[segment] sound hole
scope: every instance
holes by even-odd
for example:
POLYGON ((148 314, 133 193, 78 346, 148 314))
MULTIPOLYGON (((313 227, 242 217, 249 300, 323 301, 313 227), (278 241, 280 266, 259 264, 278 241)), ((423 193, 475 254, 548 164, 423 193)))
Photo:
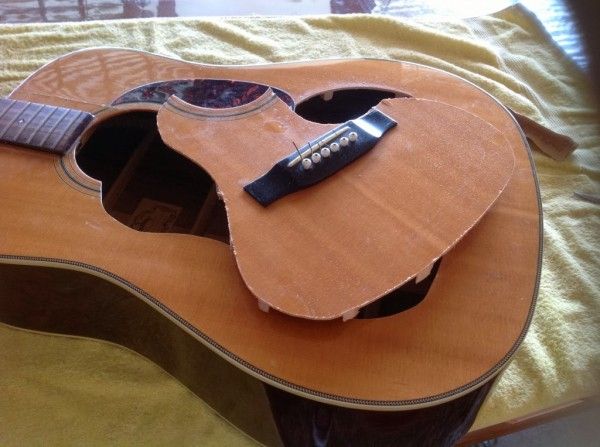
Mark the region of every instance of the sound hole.
MULTIPOLYGON (((139 231, 193 234, 228 242, 229 238, 226 213, 223 204, 217 197, 213 180, 203 169, 166 146, 159 136, 156 124, 156 112, 133 112, 116 116, 101 122, 75 156, 79 166, 88 175, 102 182, 103 206, 110 215, 124 224, 139 231)), ((357 318, 364 319, 385 317, 399 313, 418 305, 425 297, 435 277, 440 261, 438 261, 429 276, 417 284, 414 280, 361 309, 357 318)))
POLYGON ((298 104, 295 109, 296 113, 306 119, 314 122, 323 123, 341 123, 359 117, 368 111, 371 107, 375 106, 382 100, 386 98, 403 97, 410 97, 410 95, 403 93, 384 90, 355 88, 355 89, 338 90, 312 97, 298 104))
POLYGON ((222 202, 218 200, 212 178, 200 167, 169 148, 162 142, 156 126, 156 112, 134 112, 119 115, 100 123, 94 132, 77 153, 76 159, 81 169, 90 176, 102 182, 103 206, 110 215, 124 224, 138 231, 195 234, 227 242, 229 238, 225 211, 222 202))

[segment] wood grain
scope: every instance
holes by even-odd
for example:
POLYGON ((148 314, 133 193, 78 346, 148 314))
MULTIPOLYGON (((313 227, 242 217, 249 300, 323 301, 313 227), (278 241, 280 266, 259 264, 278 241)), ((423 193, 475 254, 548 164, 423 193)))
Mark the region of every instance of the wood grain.
POLYGON ((446 253, 475 225, 501 194, 512 174, 514 162, 513 152, 502 134, 488 123, 455 107, 434 101, 402 98, 384 100, 376 107, 398 123, 365 155, 324 181, 285 197, 264 208, 241 188, 268 171, 272 165, 294 151, 290 141, 313 141, 336 126, 309 122, 295 114, 281 101, 270 102, 257 113, 227 109, 231 117, 222 119, 218 108, 213 113, 172 98, 158 113, 158 125, 164 142, 208 171, 218 186, 227 209, 231 242, 242 277, 254 295, 277 310, 295 316, 314 319, 333 319, 371 303, 410 280, 446 253))
POLYGON ((292 95, 297 103, 328 90, 363 87, 403 91, 415 97, 443 102, 463 109, 491 124, 503 134, 514 153, 515 169, 509 183, 491 211, 444 258, 426 298, 419 305, 403 313, 381 319, 319 322, 302 320, 274 312, 266 314, 258 310, 255 299, 241 280, 230 247, 216 241, 186 235, 139 233, 117 222, 103 210, 98 184, 73 166, 73 152, 63 157, 64 164, 57 165, 58 156, 4 145, 0 146, 0 201, 4 207, 0 219, 0 258, 4 263, 39 265, 86 271, 116 284, 162 313, 224 358, 257 378, 290 392, 338 405, 369 409, 408 409, 431 405, 453 399, 485 384, 504 367, 524 337, 532 315, 539 277, 541 220, 536 181, 528 148, 514 120, 498 102, 468 82, 436 70, 412 64, 373 60, 286 64, 273 66, 231 67, 203 66, 125 50, 88 50, 65 56, 35 73, 13 93, 12 98, 96 112, 96 122, 131 109, 153 109, 143 104, 111 109, 110 101, 140 84, 156 80, 201 77, 228 78, 255 81, 280 87, 292 95), (58 166, 70 167, 69 176, 59 174, 58 166))

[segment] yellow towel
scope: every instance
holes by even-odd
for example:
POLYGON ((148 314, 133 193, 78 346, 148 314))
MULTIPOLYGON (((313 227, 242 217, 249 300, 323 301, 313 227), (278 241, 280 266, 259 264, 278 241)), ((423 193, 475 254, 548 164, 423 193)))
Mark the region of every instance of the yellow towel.
MULTIPOLYGON (((459 21, 408 23, 386 17, 353 15, 292 18, 171 19, 57 24, 0 26, 0 93, 7 93, 41 64, 70 51, 93 46, 113 46, 135 48, 193 61, 218 64, 241 64, 338 57, 372 57, 414 61, 447 70, 479 85, 515 111, 573 138, 580 147, 562 163, 535 153, 541 188, 545 222, 544 262, 538 306, 529 334, 477 417, 476 427, 483 427, 581 397, 600 392, 600 252, 600 214, 598 206, 575 197, 574 192, 598 194, 600 176, 600 122, 584 77, 551 42, 527 11, 517 6, 488 17, 459 21)), ((245 445, 255 442, 227 423, 173 379, 147 361, 126 350, 104 343, 74 338, 34 334, 0 325, 0 445, 73 443, 245 445)))

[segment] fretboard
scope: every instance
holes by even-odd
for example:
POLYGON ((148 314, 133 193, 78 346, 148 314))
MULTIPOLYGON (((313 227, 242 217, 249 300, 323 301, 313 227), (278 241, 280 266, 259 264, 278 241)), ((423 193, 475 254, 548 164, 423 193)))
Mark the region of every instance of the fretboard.
POLYGON ((93 118, 90 113, 66 108, 8 99, 0 99, 0 142, 14 144, 39 149, 58 154, 64 154, 93 118))

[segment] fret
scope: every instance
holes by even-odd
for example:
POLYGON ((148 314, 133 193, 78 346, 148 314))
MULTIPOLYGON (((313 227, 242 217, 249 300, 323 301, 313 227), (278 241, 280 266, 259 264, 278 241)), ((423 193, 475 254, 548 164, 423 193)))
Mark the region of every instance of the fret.
POLYGON ((14 122, 18 119, 22 112, 26 107, 28 103, 19 101, 14 101, 9 108, 9 113, 6 114, 6 117, 3 117, 2 121, 3 127, 1 132, 0 130, 0 139, 4 140, 4 136, 9 129, 10 129, 14 122))
POLYGON ((68 112, 63 116, 58 125, 53 131, 51 137, 46 141, 46 146, 56 149, 62 148, 71 135, 72 131, 78 124, 78 119, 84 112, 73 110, 68 110, 68 112))
POLYGON ((10 127, 6 130, 2 136, 1 136, 3 140, 16 142, 30 124, 43 107, 41 104, 27 103, 27 104, 10 127))
POLYGON ((50 128, 45 132, 43 137, 39 144, 43 147, 46 147, 45 143, 51 135, 55 130, 62 120, 68 113, 68 109, 60 108, 59 107, 57 115, 53 115, 52 119, 49 119, 46 125, 50 124, 50 128))
POLYGON ((82 111, 70 110, 69 122, 65 122, 66 131, 62 132, 62 136, 54 146, 53 151, 59 153, 65 153, 86 128, 93 119, 93 115, 82 111))
POLYGON ((9 111, 16 102, 11 100, 1 99, 0 102, 0 106, 3 110, 0 114, 0 122, 9 111))
POLYGON ((51 106, 44 106, 45 113, 43 117, 39 121, 36 125, 35 129, 33 131, 25 141, 21 143, 27 146, 34 146, 33 140, 39 133, 41 129, 46 123, 58 108, 51 106))
POLYGON ((12 143, 44 150, 55 153, 65 153, 93 118, 91 114, 82 111, 60 107, 7 99, 0 99, 0 142, 12 143))

